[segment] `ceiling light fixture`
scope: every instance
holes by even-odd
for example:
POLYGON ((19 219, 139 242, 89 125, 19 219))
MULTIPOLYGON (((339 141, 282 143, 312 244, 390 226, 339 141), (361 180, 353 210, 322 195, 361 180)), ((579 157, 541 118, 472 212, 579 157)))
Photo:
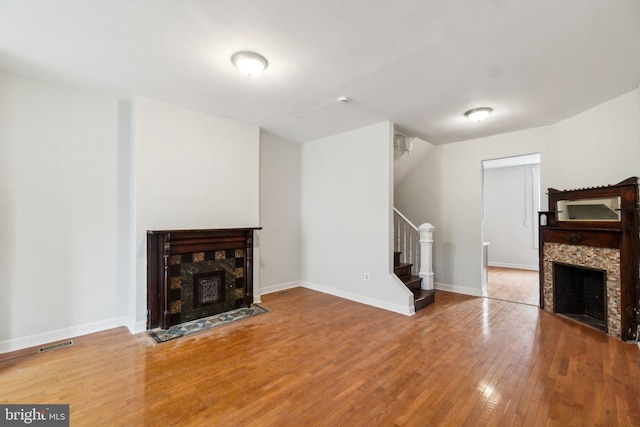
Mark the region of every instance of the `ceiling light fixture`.
POLYGON ((492 113, 493 109, 488 107, 482 107, 480 108, 476 108, 468 111, 464 113, 467 118, 477 123, 481 122, 485 119, 492 113))
POLYGON ((266 59, 257 53, 243 51, 232 54, 231 61, 240 72, 250 77, 256 76, 260 74, 268 67, 268 63, 266 59))

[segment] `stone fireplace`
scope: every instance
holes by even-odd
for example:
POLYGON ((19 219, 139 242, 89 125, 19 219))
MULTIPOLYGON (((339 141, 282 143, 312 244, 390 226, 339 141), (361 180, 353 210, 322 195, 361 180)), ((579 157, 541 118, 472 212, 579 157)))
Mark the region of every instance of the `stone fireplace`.
POLYGON ((613 186, 563 191, 549 189, 549 212, 540 212, 540 305, 545 311, 560 314, 601 330, 622 340, 633 340, 637 338, 639 321, 638 315, 639 275, 638 187, 637 178, 631 178, 613 186))

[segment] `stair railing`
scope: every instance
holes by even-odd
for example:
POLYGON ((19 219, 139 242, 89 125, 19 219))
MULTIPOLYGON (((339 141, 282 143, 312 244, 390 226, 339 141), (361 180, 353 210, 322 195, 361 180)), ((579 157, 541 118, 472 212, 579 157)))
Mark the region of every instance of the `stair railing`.
POLYGON ((434 288, 434 278, 432 256, 434 226, 428 223, 424 223, 418 228, 400 212, 394 206, 394 250, 401 253, 400 263, 412 263, 412 269, 411 274, 420 276, 423 280, 421 285, 422 289, 430 290, 434 288))
POLYGON ((411 274, 417 276, 420 269, 420 236, 419 229, 399 211, 394 206, 394 230, 395 244, 394 251, 401 252, 400 259, 401 263, 413 264, 411 274))

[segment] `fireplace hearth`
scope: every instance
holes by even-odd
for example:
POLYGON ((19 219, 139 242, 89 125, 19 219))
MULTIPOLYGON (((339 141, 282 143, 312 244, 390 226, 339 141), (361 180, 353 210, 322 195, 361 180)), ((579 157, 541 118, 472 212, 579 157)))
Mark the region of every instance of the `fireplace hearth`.
POLYGON ((611 186, 561 191, 549 188, 549 211, 539 213, 540 263, 540 307, 546 311, 574 319, 623 340, 635 340, 640 323, 639 313, 639 258, 638 179, 634 177, 611 186), (574 215, 575 211, 579 211, 581 215, 574 215))

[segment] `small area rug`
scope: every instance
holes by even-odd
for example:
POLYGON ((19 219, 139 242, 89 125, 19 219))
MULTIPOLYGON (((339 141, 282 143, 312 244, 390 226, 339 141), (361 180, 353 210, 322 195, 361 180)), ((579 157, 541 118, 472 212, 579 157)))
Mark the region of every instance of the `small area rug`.
POLYGON ((177 325, 172 326, 165 330, 158 328, 146 331, 159 343, 165 342, 180 337, 203 331, 267 312, 270 310, 258 305, 253 305, 248 308, 240 308, 227 312, 204 318, 191 321, 177 325))

